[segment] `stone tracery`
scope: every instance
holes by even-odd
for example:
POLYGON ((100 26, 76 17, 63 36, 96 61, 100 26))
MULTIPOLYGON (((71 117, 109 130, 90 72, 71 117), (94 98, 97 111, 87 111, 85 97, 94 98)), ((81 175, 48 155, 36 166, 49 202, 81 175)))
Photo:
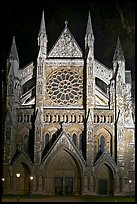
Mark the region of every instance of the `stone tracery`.
POLYGON ((75 104, 81 97, 82 99, 82 92, 83 86, 82 81, 82 77, 78 75, 79 74, 75 71, 62 69, 61 70, 53 72, 48 78, 47 81, 47 85, 46 85, 49 98, 55 102, 53 103, 57 103, 61 105, 66 105, 75 104))

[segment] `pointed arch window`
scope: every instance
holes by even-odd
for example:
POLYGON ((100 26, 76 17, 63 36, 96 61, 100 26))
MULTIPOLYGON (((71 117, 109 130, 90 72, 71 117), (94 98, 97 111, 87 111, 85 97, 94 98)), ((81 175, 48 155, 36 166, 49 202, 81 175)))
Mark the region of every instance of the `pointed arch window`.
POLYGON ((83 137, 82 132, 79 136, 79 148, 81 151, 83 146, 81 145, 83 145, 82 142, 83 137))
POLYGON ((105 137, 102 135, 100 138, 100 149, 102 153, 105 151, 105 137))
POLYGON ((11 127, 7 128, 6 133, 6 138, 7 140, 11 140, 11 128, 9 128, 11 127))
POLYGON ((52 136, 51 143, 53 144, 55 141, 57 137, 56 131, 52 136))
POLYGON ((24 135, 24 139, 23 137, 24 141, 24 151, 27 152, 28 150, 28 137, 29 139, 28 135, 24 135))
POLYGON ((46 133, 45 138, 45 146, 48 146, 49 142, 49 135, 50 134, 46 133))
POLYGON ((75 132, 72 136, 72 140, 75 145, 76 145, 76 136, 75 132))

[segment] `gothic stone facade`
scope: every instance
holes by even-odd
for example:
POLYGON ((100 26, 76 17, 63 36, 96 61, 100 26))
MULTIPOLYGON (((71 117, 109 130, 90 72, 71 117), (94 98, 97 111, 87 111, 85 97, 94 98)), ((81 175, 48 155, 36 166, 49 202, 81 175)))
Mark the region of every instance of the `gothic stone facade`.
POLYGON ((66 21, 63 31, 50 51, 47 51, 48 37, 46 31, 44 13, 43 11, 38 38, 39 53, 37 59, 37 64, 35 67, 33 62, 22 69, 19 66, 19 59, 14 36, 13 39, 10 54, 7 60, 6 97, 6 114, 4 126, 4 144, 3 167, 3 193, 16 193, 27 194, 31 190, 33 194, 44 194, 48 195, 61 194, 77 194, 126 195, 130 190, 134 191, 135 150, 134 131, 134 122, 132 116, 131 87, 131 72, 125 69, 125 61, 119 38, 114 53, 112 68, 108 68, 94 58, 94 38, 91 21, 90 12, 87 21, 87 28, 85 32, 85 51, 83 52, 77 43, 69 29, 66 21), (20 178, 16 177, 16 173, 20 173, 20 178), (30 180, 30 176, 33 176, 33 180, 30 180))

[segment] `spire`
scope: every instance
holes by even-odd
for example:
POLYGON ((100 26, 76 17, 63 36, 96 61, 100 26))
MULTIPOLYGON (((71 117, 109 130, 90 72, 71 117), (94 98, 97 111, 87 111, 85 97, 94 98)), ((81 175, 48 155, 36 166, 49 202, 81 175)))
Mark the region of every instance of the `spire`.
POLYGON ((39 37, 41 33, 45 34, 44 33, 46 34, 45 19, 44 16, 44 10, 42 13, 41 26, 40 24, 39 37))
POLYGON ((92 26, 91 19, 90 10, 89 12, 87 25, 86 34, 87 35, 91 34, 92 36, 92 38, 94 38, 92 26))
POLYGON ((114 55, 113 60, 114 61, 119 61, 117 60, 125 61, 125 60, 122 48, 120 43, 119 36, 117 42, 117 43, 114 55))
POLYGON ((87 25, 86 33, 85 38, 85 49, 86 51, 88 47, 89 48, 91 52, 92 58, 94 58, 94 38, 92 26, 90 12, 89 10, 87 25))
POLYGON ((15 36, 13 36, 13 39, 10 52, 9 57, 10 58, 17 60, 19 63, 19 59, 17 49, 15 40, 15 36))
POLYGON ((40 28, 38 36, 38 46, 40 47, 39 54, 38 56, 42 55, 45 59, 47 56, 47 41, 48 43, 46 32, 45 22, 44 15, 44 10, 42 13, 42 17, 41 21, 40 28))

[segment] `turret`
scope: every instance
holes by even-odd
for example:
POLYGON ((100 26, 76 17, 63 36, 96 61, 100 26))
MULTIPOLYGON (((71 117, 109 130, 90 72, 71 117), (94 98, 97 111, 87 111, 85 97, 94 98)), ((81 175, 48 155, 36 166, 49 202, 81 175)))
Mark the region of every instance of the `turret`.
POLYGON ((38 36, 38 45, 40 48, 38 57, 42 56, 44 58, 48 57, 47 56, 47 41, 48 43, 46 32, 45 21, 44 16, 44 12, 43 10, 42 17, 40 27, 39 33, 38 36))
POLYGON ((120 42, 119 37, 118 38, 116 47, 113 58, 113 62, 120 61, 125 61, 124 55, 123 52, 120 42))
POLYGON ((123 97, 125 93, 125 60, 122 48, 120 42, 119 38, 118 38, 116 47, 113 58, 113 76, 111 80, 110 87, 110 108, 114 109, 114 142, 114 155, 116 164, 121 165, 119 166, 123 165, 123 156, 120 156, 119 145, 122 145, 124 137, 123 138, 124 132, 124 99, 123 97))
POLYGON ((118 71, 120 76, 124 84, 125 82, 125 60, 122 48, 120 43, 119 36, 117 42, 117 43, 113 58, 113 67, 114 75, 117 75, 118 71))
POLYGON ((123 87, 125 84, 125 60, 122 48, 120 43, 119 36, 118 38, 114 54, 113 59, 113 74, 110 84, 110 108, 113 108, 113 106, 115 102, 114 101, 117 93, 118 94, 124 94, 124 92, 122 91, 124 91, 123 87))
MULTIPOLYGON (((19 59, 17 49, 15 40, 15 36, 13 36, 13 40, 12 43, 11 48, 8 59, 7 60, 7 65, 9 69, 11 64, 11 67, 13 67, 14 74, 17 78, 18 74, 19 64, 19 59)), ((10 70, 8 69, 7 69, 8 74, 7 72, 8 75, 10 70)))
POLYGON ((13 36, 13 39, 11 48, 9 56, 7 60, 7 71, 6 75, 7 81, 7 95, 11 96, 11 95, 13 96, 15 101, 14 103, 18 102, 19 100, 19 91, 20 87, 19 74, 19 60, 16 44, 15 40, 15 36, 13 36))
POLYGON ((5 162, 9 162, 14 151, 11 147, 11 140, 13 143, 14 127, 17 123, 16 116, 16 111, 19 106, 19 97, 20 89, 19 70, 19 59, 16 45, 15 38, 14 36, 13 39, 10 52, 7 60, 6 79, 6 85, 7 83, 6 91, 7 93, 6 98, 6 102, 5 113, 6 111, 5 118, 5 128, 6 126, 5 133, 5 142, 4 147, 6 150, 4 160, 5 162))

